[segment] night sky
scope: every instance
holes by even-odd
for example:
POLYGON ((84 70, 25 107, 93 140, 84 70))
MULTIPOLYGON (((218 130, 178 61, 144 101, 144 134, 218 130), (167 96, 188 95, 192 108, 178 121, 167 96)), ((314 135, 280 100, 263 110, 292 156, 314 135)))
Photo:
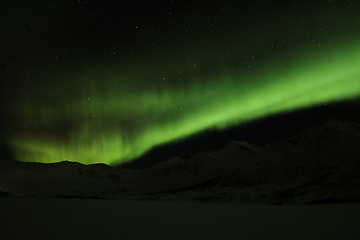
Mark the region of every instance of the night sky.
POLYGON ((104 163, 115 165, 131 161, 159 146, 181 141, 184 154, 187 146, 193 151, 194 143, 218 139, 249 138, 255 144, 266 144, 275 139, 265 139, 269 135, 277 135, 276 129, 283 129, 283 134, 290 133, 293 125, 304 123, 304 127, 314 122, 329 119, 331 115, 348 120, 360 121, 360 2, 355 0, 287 1, 214 0, 206 1, 154 1, 127 0, 123 1, 47 0, 7 1, 0 4, 0 111, 0 157, 24 161, 47 162, 72 161, 84 163, 104 163))

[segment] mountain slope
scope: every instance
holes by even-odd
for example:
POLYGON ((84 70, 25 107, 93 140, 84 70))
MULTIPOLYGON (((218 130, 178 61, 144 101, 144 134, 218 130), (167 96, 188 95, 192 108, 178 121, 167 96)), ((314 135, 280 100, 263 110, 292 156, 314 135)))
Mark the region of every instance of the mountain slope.
MULTIPOLYGON (((358 201, 360 198, 359 183, 360 185, 360 128, 359 124, 334 121, 330 121, 287 139, 278 142, 266 148, 262 149, 257 156, 250 161, 246 167, 241 167, 235 170, 230 174, 221 176, 207 187, 211 188, 218 187, 224 188, 224 193, 240 192, 247 197, 251 196, 259 201, 262 197, 272 202, 314 202, 333 198, 342 201, 358 201)), ((207 186, 202 186, 204 190, 207 186)))

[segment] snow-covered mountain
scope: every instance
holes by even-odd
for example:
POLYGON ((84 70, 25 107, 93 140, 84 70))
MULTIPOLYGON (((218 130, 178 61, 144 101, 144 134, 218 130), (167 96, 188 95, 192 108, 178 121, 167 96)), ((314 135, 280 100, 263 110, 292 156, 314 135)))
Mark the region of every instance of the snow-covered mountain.
POLYGON ((221 176, 214 181, 210 182, 202 188, 224 188, 223 194, 229 196, 234 195, 241 198, 259 201, 263 200, 276 203, 335 202, 360 201, 360 125, 356 123, 351 123, 336 121, 330 121, 306 131, 262 149, 257 155, 240 167, 229 174, 221 176))
POLYGON ((294 203, 304 203, 360 201, 360 124, 337 121, 329 121, 292 137, 278 142, 266 147, 259 147, 243 141, 239 142, 231 141, 221 150, 214 152, 207 152, 189 155, 184 157, 174 157, 166 161, 142 170, 127 169, 118 167, 111 167, 104 164, 84 165, 78 163, 66 162, 52 164, 26 163, 8 160, 0 160, 0 190, 4 196, 11 194, 17 196, 78 197, 112 198, 125 199, 139 199, 221 201, 255 201, 279 204, 294 203))

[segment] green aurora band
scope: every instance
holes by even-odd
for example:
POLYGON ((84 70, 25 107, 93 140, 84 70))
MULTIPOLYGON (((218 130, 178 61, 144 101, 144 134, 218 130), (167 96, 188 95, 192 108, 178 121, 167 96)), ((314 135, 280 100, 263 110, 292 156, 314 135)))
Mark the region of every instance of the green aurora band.
POLYGON ((268 116, 337 101, 354 99, 360 96, 360 43, 355 39, 349 44, 331 48, 325 47, 320 51, 302 50, 282 58, 274 57, 274 61, 263 61, 249 71, 238 66, 227 66, 227 62, 212 70, 207 71, 200 67, 205 61, 195 61, 182 65, 170 64, 172 60, 145 65, 119 67, 110 65, 94 70, 84 69, 54 76, 47 73, 47 77, 52 78, 51 83, 39 85, 37 89, 32 85, 31 97, 24 96, 10 114, 17 122, 17 131, 8 139, 16 159, 23 161, 52 163, 67 160, 86 164, 103 163, 114 165, 133 160, 156 146, 188 137, 208 129, 221 129, 268 116))

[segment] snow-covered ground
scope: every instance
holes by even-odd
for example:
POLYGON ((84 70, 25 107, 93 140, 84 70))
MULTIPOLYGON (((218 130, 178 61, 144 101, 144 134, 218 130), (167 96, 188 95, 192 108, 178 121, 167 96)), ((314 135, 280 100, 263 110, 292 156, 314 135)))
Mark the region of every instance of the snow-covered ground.
POLYGON ((280 206, 256 204, 238 204, 179 202, 102 200, 78 199, 32 198, 14 197, 12 198, 0 198, 0 224, 1 228, 0 239, 47 239, 125 239, 157 239, 197 239, 245 239, 249 240, 274 239, 301 239, 314 240, 324 239, 328 240, 335 239, 360 239, 360 223, 358 219, 360 215, 360 204, 299 205, 288 205, 280 206))

